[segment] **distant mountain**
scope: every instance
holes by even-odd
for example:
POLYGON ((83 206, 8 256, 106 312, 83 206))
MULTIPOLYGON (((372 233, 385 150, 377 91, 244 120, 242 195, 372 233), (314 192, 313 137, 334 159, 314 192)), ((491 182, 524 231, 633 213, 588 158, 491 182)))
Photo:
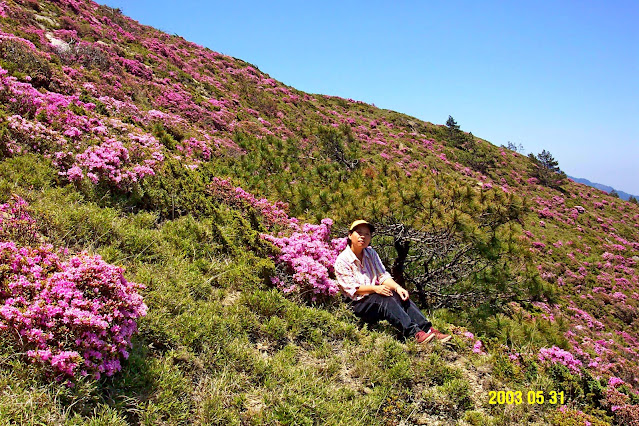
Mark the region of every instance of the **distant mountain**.
POLYGON ((608 193, 611 193, 613 190, 616 191, 621 199, 628 201, 630 197, 639 198, 637 195, 633 195, 619 190, 617 190, 610 186, 598 183, 594 183, 584 178, 579 178, 568 176, 568 177, 576 182, 580 183, 599 189, 608 193))

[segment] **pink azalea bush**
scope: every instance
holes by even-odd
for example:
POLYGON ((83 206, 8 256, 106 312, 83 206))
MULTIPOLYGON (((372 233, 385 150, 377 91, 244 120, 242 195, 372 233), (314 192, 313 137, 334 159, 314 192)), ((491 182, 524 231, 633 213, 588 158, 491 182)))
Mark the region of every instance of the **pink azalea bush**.
POLYGON ((290 218, 284 210, 287 206, 283 203, 270 203, 266 198, 258 199, 240 187, 233 187, 228 180, 214 178, 209 188, 212 195, 229 204, 243 208, 249 207, 260 213, 264 219, 267 228, 273 229, 276 225, 293 232, 288 236, 281 234, 277 236, 265 233, 260 236, 279 248, 280 252, 273 257, 282 270, 280 276, 271 278, 273 283, 285 292, 298 291, 302 293, 308 293, 332 296, 338 293, 338 287, 333 277, 334 273, 333 265, 340 252, 345 249, 347 242, 345 238, 331 239, 330 237, 333 221, 328 218, 323 219, 319 225, 305 224, 300 227, 298 218, 290 218))
POLYGON ((483 354, 485 353, 483 349, 483 343, 480 341, 482 340, 478 340, 474 343, 472 351, 477 354, 483 354))
POLYGON ((571 373, 581 375, 582 362, 574 357, 571 353, 556 346, 551 347, 553 348, 544 348, 540 349, 538 357, 540 361, 544 362, 546 361, 552 364, 561 364, 567 367, 571 373))
MULTIPOLYGON (((8 117, 9 137, 0 141, 0 152, 4 151, 9 155, 14 155, 29 151, 37 152, 53 158, 54 165, 60 169, 60 175, 67 177, 71 181, 79 181, 87 177, 93 184, 105 183, 121 190, 129 190, 132 184, 147 176, 151 176, 164 159, 162 147, 155 137, 147 133, 128 133, 124 138, 119 134, 115 137, 107 137, 124 129, 110 129, 98 118, 93 116, 96 104, 81 101, 77 95, 64 95, 52 92, 41 93, 28 82, 20 82, 15 77, 9 76, 6 70, 0 68, 0 98, 14 114, 8 117), (31 120, 36 117, 37 121, 31 120)), ((117 127, 120 123, 110 123, 109 127, 117 127)))
MULTIPOLYGON (((110 376, 121 370, 120 359, 127 358, 132 336, 137 330, 136 320, 146 314, 147 308, 138 292, 143 286, 126 280, 123 275, 123 268, 108 264, 99 257, 83 254, 68 257, 66 251, 54 249, 52 245, 43 245, 39 247, 21 246, 12 241, 0 241, 0 334, 4 345, 12 347, 43 367, 57 378, 91 375, 97 379, 103 374, 110 376)), ((28 213, 22 212, 20 216, 9 214, 0 215, 0 225, 3 230, 10 228, 22 226, 20 222, 29 222, 28 213)), ((6 205, 2 205, 3 213, 7 210, 6 205)))
POLYGON ((208 188, 211 194, 220 200, 230 205, 242 208, 252 208, 262 215, 266 224, 269 228, 276 225, 285 226, 295 229, 299 229, 298 220, 295 218, 290 218, 286 212, 287 204, 281 202, 271 203, 268 199, 264 198, 258 199, 254 196, 240 187, 235 187, 227 180, 214 177, 208 188))
POLYGON ((345 249, 347 243, 346 238, 330 239, 330 233, 333 223, 332 219, 324 218, 320 225, 304 224, 300 232, 295 232, 289 237, 276 237, 266 234, 261 235, 264 239, 272 243, 280 249, 280 253, 275 256, 276 262, 285 265, 287 272, 292 275, 293 284, 288 286, 285 282, 276 276, 272 282, 287 291, 298 290, 302 292, 309 292, 331 296, 337 294, 339 290, 335 280, 331 278, 334 274, 333 265, 340 252, 345 249))
POLYGON ((608 385, 604 392, 605 398, 601 401, 603 406, 612 412, 617 424, 630 425, 639 425, 639 404, 633 404, 629 392, 627 389, 623 389, 627 384, 621 379, 613 376, 609 378, 608 385))
MULTIPOLYGON (((109 183, 120 189, 126 189, 146 176, 151 176, 155 174, 154 168, 164 159, 160 145, 155 138, 149 135, 135 135, 129 134, 130 142, 125 144, 114 139, 106 139, 104 143, 88 147, 84 152, 77 154, 71 166, 60 174, 65 176, 71 181, 78 181, 86 177, 94 184, 101 182, 109 183)), ((64 170, 64 163, 70 153, 58 152, 54 163, 64 170)))
POLYGON ((35 221, 28 213, 28 203, 20 197, 15 196, 8 202, 0 205, 0 241, 18 240, 30 243, 35 243, 39 242, 39 238, 35 221))

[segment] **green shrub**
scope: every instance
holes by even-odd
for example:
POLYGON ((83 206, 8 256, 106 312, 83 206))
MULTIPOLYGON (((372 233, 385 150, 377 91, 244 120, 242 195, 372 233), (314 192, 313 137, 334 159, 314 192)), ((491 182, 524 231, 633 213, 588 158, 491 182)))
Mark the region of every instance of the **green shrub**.
POLYGON ((558 363, 557 364, 553 364, 548 367, 547 373, 554 383, 553 389, 548 389, 548 391, 564 392, 566 400, 574 400, 583 398, 584 394, 584 391, 581 385, 581 377, 571 374, 567 367, 558 363))
POLYGON ((416 372, 416 380, 424 383, 428 385, 435 385, 440 386, 453 380, 461 379, 463 376, 462 372, 457 368, 450 365, 446 360, 442 358, 440 354, 435 352, 429 354, 423 358, 415 360, 414 369, 416 372))
POLYGON ((36 190, 50 188, 55 182, 57 177, 57 173, 53 168, 49 160, 44 159, 40 156, 33 154, 25 154, 23 155, 7 158, 0 162, 0 197, 4 200, 8 199, 13 193, 16 193, 24 198, 30 198, 26 195, 31 188, 36 190))
POLYGON ((468 382, 463 379, 452 379, 441 385, 431 389, 425 393, 423 405, 426 412, 439 416, 445 415, 454 419, 460 418, 465 412, 473 406, 470 394, 470 387, 468 382))
POLYGON ((465 412, 463 419, 464 421, 473 426, 498 426, 499 424, 497 420, 484 413, 477 411, 470 410, 465 412))
MULTIPOLYGON (((28 75, 32 78, 31 83, 34 87, 38 88, 42 87, 49 88, 54 73, 49 61, 44 58, 28 46, 22 41, 4 38, 0 44, 0 57, 2 57, 0 65, 12 74, 20 76, 28 75)), ((16 113, 25 113, 23 111, 16 113)))

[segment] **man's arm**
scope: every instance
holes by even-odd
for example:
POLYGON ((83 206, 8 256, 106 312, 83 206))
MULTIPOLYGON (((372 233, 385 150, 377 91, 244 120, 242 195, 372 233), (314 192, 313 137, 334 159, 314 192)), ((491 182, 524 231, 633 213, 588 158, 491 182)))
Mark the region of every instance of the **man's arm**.
POLYGON ((382 286, 388 288, 389 290, 397 292, 400 297, 402 300, 406 300, 410 297, 408 291, 395 282, 392 278, 387 278, 382 284, 382 286))
POLYGON ((375 293, 385 296, 392 296, 392 289, 384 285, 372 285, 374 286, 364 285, 366 286, 361 286, 355 291, 354 295, 366 295, 370 294, 375 293))
POLYGON ((373 267, 378 275, 378 279, 382 287, 387 287, 391 292, 391 296, 393 291, 397 292, 402 300, 406 300, 409 298, 409 294, 404 288, 400 286, 393 280, 391 276, 386 270, 377 253, 374 249, 370 249, 370 255, 371 253, 373 267))

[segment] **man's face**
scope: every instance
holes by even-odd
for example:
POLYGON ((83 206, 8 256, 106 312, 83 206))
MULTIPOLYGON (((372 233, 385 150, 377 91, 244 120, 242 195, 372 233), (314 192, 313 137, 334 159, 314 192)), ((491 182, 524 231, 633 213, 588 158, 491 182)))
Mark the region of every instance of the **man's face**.
POLYGON ((372 235, 369 227, 365 224, 361 224, 356 227, 352 232, 350 236, 353 249, 354 248, 359 248, 364 249, 370 244, 372 235))

